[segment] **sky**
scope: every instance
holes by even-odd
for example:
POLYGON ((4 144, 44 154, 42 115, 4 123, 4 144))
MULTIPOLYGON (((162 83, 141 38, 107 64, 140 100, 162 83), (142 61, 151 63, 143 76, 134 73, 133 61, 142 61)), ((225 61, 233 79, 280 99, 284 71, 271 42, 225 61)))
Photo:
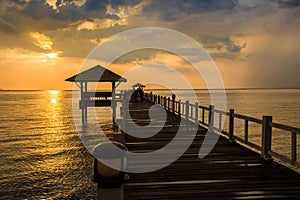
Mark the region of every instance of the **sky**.
MULTIPOLYGON (((209 54, 219 70, 226 88, 300 88, 300 25, 300 1, 295 0, 151 0, 9 0, 0 0, 0 88, 14 90, 36 89, 40 90, 61 89, 73 89, 73 84, 63 80, 77 73, 84 60, 95 47, 106 41, 113 35, 133 28, 148 27, 159 27, 171 29, 183 33, 197 41, 209 54)), ((148 49, 136 51, 122 56, 108 67, 121 76, 138 64, 156 63, 168 65, 183 74, 189 80, 194 88, 206 88, 205 84, 200 77, 196 78, 188 63, 179 56, 165 51, 148 49)))

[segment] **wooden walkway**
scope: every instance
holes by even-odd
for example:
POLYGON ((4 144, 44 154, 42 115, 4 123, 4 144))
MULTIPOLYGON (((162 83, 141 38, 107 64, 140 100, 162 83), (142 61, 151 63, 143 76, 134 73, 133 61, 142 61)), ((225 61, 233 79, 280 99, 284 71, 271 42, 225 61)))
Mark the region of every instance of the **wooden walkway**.
MULTIPOLYGON (((191 146, 179 159, 168 166, 157 171, 145 173, 129 173, 130 179, 126 181, 124 191, 125 195, 125 199, 131 200, 138 199, 230 199, 300 199, 300 175, 297 173, 275 162, 266 162, 262 160, 260 155, 237 144, 229 144, 227 139, 220 137, 213 149, 205 158, 199 159, 198 154, 207 130, 199 126, 197 134, 191 146)), ((168 113, 166 123, 164 127, 159 133, 152 137, 144 139, 126 135, 126 145, 131 152, 147 152, 159 149, 170 142, 177 132, 180 122, 180 118, 172 113, 168 113)), ((146 101, 129 104, 129 108, 131 116, 136 123, 140 125, 147 125, 149 122, 149 109, 152 104, 146 101)), ((148 163, 135 161, 134 163, 128 163, 128 168, 143 167, 150 167, 152 163, 148 163)), ((130 130, 130 123, 128 126, 129 132, 135 130, 130 130)), ((188 122, 185 122, 185 126, 188 126, 188 122)), ((187 134, 186 139, 189 139, 187 134)))

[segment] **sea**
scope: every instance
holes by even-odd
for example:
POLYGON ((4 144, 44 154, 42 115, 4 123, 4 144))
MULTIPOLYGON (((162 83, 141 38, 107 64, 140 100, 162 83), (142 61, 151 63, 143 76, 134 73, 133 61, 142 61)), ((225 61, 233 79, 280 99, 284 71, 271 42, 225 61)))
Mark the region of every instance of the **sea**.
MULTIPOLYGON (((92 182, 93 166, 93 159, 80 140, 83 127, 75 126, 74 119, 79 120, 80 116, 74 115, 72 106, 72 91, 0 91, 0 199, 96 199, 96 184, 92 182)), ((261 119, 263 115, 273 116, 273 121, 279 123, 300 128, 300 89, 231 89, 226 91, 227 109, 232 108, 236 113, 261 119)), ((290 155, 290 132, 274 131, 274 141, 272 145, 282 154, 290 155)), ((112 120, 110 108, 97 108, 98 123, 102 126, 106 134, 112 134, 112 120)), ((200 105, 206 106, 210 105, 210 93, 206 90, 194 90, 200 105)), ((259 137, 261 133, 261 126, 254 124, 249 124, 249 139, 259 143, 259 137)), ((235 133, 242 136, 243 121, 236 121, 235 133)), ((188 100, 191 91, 180 90, 181 95, 185 95, 188 100)), ((169 95, 169 91, 158 90, 152 92, 164 95, 169 95)), ((300 147, 298 138, 298 156, 300 147)), ((93 131, 92 128, 86 131, 93 131)), ((225 130, 227 125, 225 120, 225 130)))

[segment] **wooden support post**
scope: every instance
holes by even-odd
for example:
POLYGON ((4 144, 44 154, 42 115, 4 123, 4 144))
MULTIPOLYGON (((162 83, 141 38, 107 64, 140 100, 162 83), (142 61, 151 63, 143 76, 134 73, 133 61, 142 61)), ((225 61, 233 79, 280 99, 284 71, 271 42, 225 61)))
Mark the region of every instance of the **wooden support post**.
POLYGON ((199 110, 199 105, 197 101, 195 104, 195 121, 196 125, 199 125, 199 118, 198 120, 199 116, 199 112, 198 114, 199 110))
POLYGON ((167 102, 167 108, 169 112, 170 110, 170 97, 168 97, 167 102))
POLYGON ((115 86, 115 82, 112 82, 112 92, 114 92, 115 86))
POLYGON ((150 97, 149 98, 150 102, 153 102, 153 94, 154 93, 150 92, 150 97))
POLYGON ((270 124, 272 121, 272 116, 263 116, 262 133, 262 152, 261 152, 263 159, 268 161, 273 160, 271 155, 268 153, 271 151, 272 135, 272 126, 271 128, 270 124))
POLYGON ((178 100, 178 115, 180 118, 181 114, 181 100, 178 100))
POLYGON ((176 95, 174 94, 172 94, 172 111, 174 115, 175 113, 175 103, 176 95))
POLYGON ((244 137, 245 143, 248 143, 248 120, 245 120, 244 129, 244 137))
MULTIPOLYGON (((85 121, 85 125, 87 122, 87 109, 86 105, 84 110, 85 114, 84 112, 85 117, 84 119, 85 121)), ((84 92, 87 92, 88 91, 87 86, 87 82, 84 82, 84 92)))
POLYGON ((81 105, 80 105, 82 112, 82 126, 85 126, 85 104, 83 96, 84 89, 83 82, 80 82, 80 86, 81 98, 81 102, 80 100, 81 105))
POLYGON ((218 124, 219 122, 218 126, 219 124, 218 130, 221 134, 222 130, 222 113, 219 113, 219 120, 218 124))
POLYGON ((205 111, 202 107, 202 122, 204 125, 205 121, 205 111))
POLYGON ((127 96, 124 96, 122 104, 123 112, 123 118, 121 130, 121 143, 124 144, 125 144, 126 141, 125 140, 126 129, 127 127, 126 128, 127 124, 127 120, 129 112, 129 108, 128 105, 129 99, 128 101, 127 96))
POLYGON ((163 102, 164 106, 163 104, 164 108, 167 109, 167 99, 165 95, 163 99, 164 100, 164 104, 163 102))
POLYGON ((214 128, 214 105, 209 105, 209 117, 208 121, 209 119, 208 123, 209 121, 208 125, 210 130, 213 130, 214 128))
POLYGON ((117 105, 115 99, 115 91, 114 93, 115 87, 115 82, 112 82, 112 99, 111 103, 112 111, 112 121, 114 125, 116 121, 115 122, 116 114, 116 107, 117 105))
POLYGON ((297 134, 296 132, 292 132, 292 163, 296 162, 297 160, 297 134))
POLYGON ((158 102, 157 102, 160 106, 161 99, 160 95, 158 95, 157 98, 158 98, 158 102))
POLYGON ((230 109, 229 112, 229 143, 235 143, 234 134, 234 109, 230 109))
POLYGON ((85 122, 85 107, 80 108, 82 109, 82 125, 85 126, 86 125, 85 122))
POLYGON ((189 117, 189 109, 190 105, 189 107, 189 101, 186 101, 185 113, 185 117, 188 121, 189 117))

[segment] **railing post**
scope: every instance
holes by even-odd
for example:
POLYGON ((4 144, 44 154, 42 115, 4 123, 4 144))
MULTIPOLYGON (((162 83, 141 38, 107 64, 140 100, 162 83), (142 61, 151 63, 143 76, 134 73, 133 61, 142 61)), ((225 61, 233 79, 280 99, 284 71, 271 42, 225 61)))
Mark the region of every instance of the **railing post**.
POLYGON ((271 155, 268 153, 271 151, 272 133, 272 126, 271 128, 270 124, 272 121, 272 116, 263 116, 262 133, 262 152, 261 152, 263 159, 268 161, 273 160, 271 155))
POLYGON ((222 130, 222 113, 219 113, 219 125, 218 130, 221 134, 222 130))
POLYGON ((170 97, 168 97, 167 102, 167 108, 169 112, 170 110, 170 97))
POLYGON ((214 105, 209 105, 209 113, 208 126, 210 130, 213 130, 214 128, 214 105))
POLYGON ((181 100, 178 100, 178 115, 180 118, 181 114, 181 100))
POLYGON ((161 99, 159 94, 157 97, 158 102, 157 102, 160 106, 161 99))
POLYGON ((202 108, 202 122, 204 125, 205 121, 205 110, 206 109, 202 108))
POLYGON ((292 163, 296 162, 297 160, 297 134, 296 132, 292 132, 292 163))
POLYGON ((199 118, 198 120, 199 116, 199 112, 198 114, 199 110, 199 105, 197 101, 195 104, 195 121, 196 125, 199 125, 199 118))
POLYGON ((189 117, 189 101, 186 101, 185 115, 185 117, 188 121, 189 117))
POLYGON ((122 101, 123 115, 123 119, 121 129, 121 143, 124 144, 125 144, 126 141, 125 140, 126 128, 128 115, 129 113, 129 109, 127 101, 127 97, 128 96, 124 95, 123 102, 122 101))
POLYGON ((248 123, 249 125, 248 120, 245 120, 244 129, 244 137, 245 143, 248 143, 248 123))
POLYGON ((234 109, 230 109, 229 112, 229 143, 233 143, 235 142, 234 135, 234 109))
POLYGON ((163 105, 166 110, 167 108, 166 101, 167 103, 166 99, 167 100, 166 96, 164 96, 163 101, 164 99, 164 103, 163 104, 165 105, 163 105))
POLYGON ((172 94, 172 112, 175 113, 175 103, 176 95, 174 94, 172 94))

